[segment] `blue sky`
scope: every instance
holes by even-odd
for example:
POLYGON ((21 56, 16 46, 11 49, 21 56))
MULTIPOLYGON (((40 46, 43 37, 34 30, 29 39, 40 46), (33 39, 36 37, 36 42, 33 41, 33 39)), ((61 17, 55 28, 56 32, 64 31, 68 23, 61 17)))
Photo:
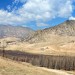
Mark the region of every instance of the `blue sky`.
POLYGON ((22 26, 29 27, 35 30, 39 29, 43 29, 49 27, 57 25, 69 19, 70 20, 75 20, 75 0, 0 0, 0 24, 5 25, 9 25, 7 24, 17 26, 19 26, 17 25, 22 26))

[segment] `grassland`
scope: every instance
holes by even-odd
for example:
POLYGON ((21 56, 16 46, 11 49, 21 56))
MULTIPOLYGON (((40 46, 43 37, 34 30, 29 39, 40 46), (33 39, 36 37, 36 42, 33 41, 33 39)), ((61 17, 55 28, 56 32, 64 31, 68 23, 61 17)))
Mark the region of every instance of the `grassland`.
MULTIPOLYGON (((7 45, 5 49, 6 50, 15 50, 27 52, 37 54, 53 55, 64 55, 75 56, 75 42, 71 41, 73 40, 68 40, 72 38, 73 39, 75 38, 71 37, 66 40, 63 40, 63 37, 61 42, 58 38, 58 41, 57 39, 53 41, 50 42, 52 43, 48 42, 34 43, 30 44, 30 43, 15 41, 17 40, 15 38, 13 42, 13 39, 13 38, 9 40, 9 37, 8 40, 6 39, 5 38, 6 42, 12 41, 12 42, 7 45)), ((32 66, 32 65, 26 63, 16 62, 2 58, 0 56, 0 75, 74 75, 75 73, 75 72, 67 72, 72 74, 62 73, 65 71, 61 71, 61 74, 60 71, 56 70, 54 70, 56 71, 48 69, 44 69, 32 66)), ((1 41, 3 40, 5 39, 1 39, 1 41)))
POLYGON ((12 61, 8 59, 8 60, 0 57, 0 75, 54 75, 56 74, 45 70, 43 70, 40 68, 38 68, 26 63, 24 63, 18 62, 20 63, 12 61))
POLYGON ((0 75, 73 75, 71 72, 71 74, 64 71, 55 70, 44 68, 39 67, 35 67, 27 63, 23 63, 14 61, 4 58, 0 57, 0 75))
POLYGON ((0 57, 0 75, 71 75, 67 73, 66 72, 57 70, 47 69, 45 68, 35 67, 29 64, 25 63, 18 62, 7 59, 0 57))
POLYGON ((75 41, 74 43, 75 37, 71 36, 64 36, 66 37, 62 36, 61 37, 57 35, 53 35, 50 39, 49 38, 47 42, 32 43, 24 42, 19 41, 19 40, 20 39, 16 38, 12 37, 14 38, 10 37, 2 39, 0 39, 1 43, 4 39, 7 44, 6 48, 4 49, 7 50, 16 50, 25 52, 34 53, 40 54, 51 55, 71 55, 69 56, 74 55, 75 55, 75 41))

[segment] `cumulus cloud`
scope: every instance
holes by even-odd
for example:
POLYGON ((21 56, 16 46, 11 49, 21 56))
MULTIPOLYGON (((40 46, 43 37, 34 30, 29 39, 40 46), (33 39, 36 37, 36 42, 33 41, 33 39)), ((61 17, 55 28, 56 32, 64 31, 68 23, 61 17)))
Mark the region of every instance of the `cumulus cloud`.
POLYGON ((75 17, 71 16, 70 18, 69 16, 69 20, 75 20, 75 17))
MULTIPOLYGON (((0 23, 2 24, 7 23, 5 24, 10 24, 19 25, 17 24, 21 25, 19 24, 23 25, 22 24, 24 25, 26 22, 35 21, 36 23, 40 21, 47 22, 45 21, 51 20, 58 17, 67 18, 71 16, 73 9, 73 5, 72 4, 73 0, 57 0, 59 1, 55 0, 15 0, 13 3, 23 2, 24 3, 19 9, 15 10, 14 10, 10 12, 4 10, 0 10, 0 23)), ((45 24, 37 24, 37 26, 41 25, 39 26, 45 26, 45 24)), ((10 6, 7 8, 10 9, 10 6)))

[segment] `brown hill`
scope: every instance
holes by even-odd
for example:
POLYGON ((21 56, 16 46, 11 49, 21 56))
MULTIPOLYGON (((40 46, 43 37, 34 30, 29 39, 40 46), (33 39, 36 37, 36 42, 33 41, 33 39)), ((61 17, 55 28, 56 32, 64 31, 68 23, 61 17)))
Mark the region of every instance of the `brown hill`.
POLYGON ((31 36, 34 32, 32 29, 25 27, 17 26, 5 25, 0 25, 0 38, 7 37, 14 37, 24 39, 26 39, 31 36))
MULTIPOLYGON (((43 30, 36 31, 36 32, 33 37, 32 36, 29 40, 29 42, 33 43, 36 42, 50 42, 55 40, 55 39, 58 40, 62 40, 59 38, 64 37, 63 39, 65 39, 66 35, 68 37, 73 36, 74 38, 75 34, 75 21, 73 20, 68 20, 66 21, 65 22, 53 27, 47 28, 43 30), (53 39, 53 38, 54 38, 54 39, 53 39)), ((72 39, 72 41, 73 41, 73 40, 72 39)))

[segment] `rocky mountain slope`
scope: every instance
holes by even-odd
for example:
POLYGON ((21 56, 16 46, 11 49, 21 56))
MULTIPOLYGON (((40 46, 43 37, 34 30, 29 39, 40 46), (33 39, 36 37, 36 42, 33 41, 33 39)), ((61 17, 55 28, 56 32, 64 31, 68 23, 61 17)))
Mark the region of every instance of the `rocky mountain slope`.
POLYGON ((75 21, 73 20, 69 20, 65 21, 65 22, 53 27, 47 28, 43 30, 34 31, 31 29, 26 27, 16 26, 4 25, 0 25, 0 38, 7 37, 12 37, 21 38, 21 39, 26 41, 27 42, 32 43, 45 42, 49 42, 55 44, 53 43, 67 42, 74 42, 75 40, 75 21))
POLYGON ((70 36, 74 37, 75 35, 75 21, 73 20, 68 20, 66 21, 65 22, 53 27, 47 28, 43 30, 36 31, 34 35, 34 36, 29 39, 29 42, 33 43, 34 42, 51 42, 52 39, 54 42, 55 38, 56 40, 60 40, 61 36, 63 40, 66 36, 66 40, 68 36, 69 38, 70 36), (54 39, 53 40, 53 38, 54 38, 54 39))
POLYGON ((34 32, 32 29, 25 27, 17 26, 5 25, 0 25, 0 38, 6 37, 10 37, 23 38, 25 39, 31 36, 34 32))

